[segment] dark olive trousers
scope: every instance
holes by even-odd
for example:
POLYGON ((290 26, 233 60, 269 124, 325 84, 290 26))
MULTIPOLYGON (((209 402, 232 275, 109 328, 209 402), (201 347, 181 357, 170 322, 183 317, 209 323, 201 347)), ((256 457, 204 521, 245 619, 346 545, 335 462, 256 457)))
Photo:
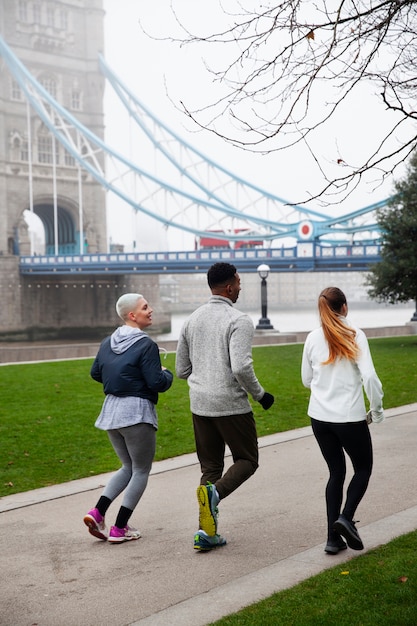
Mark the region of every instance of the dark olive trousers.
POLYGON ((206 417, 193 414, 193 423, 197 455, 199 460, 202 474, 199 484, 204 485, 209 482, 215 485, 221 500, 227 497, 252 475, 258 467, 259 454, 256 427, 253 412, 244 414, 218 417, 206 417), (225 450, 227 444, 233 457, 233 463, 223 475, 225 460, 225 450))

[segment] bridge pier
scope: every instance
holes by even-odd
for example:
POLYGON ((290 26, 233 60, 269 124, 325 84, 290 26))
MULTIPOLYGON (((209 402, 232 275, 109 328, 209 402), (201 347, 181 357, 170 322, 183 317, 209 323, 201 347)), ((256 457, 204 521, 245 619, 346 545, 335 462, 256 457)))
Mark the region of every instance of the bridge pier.
POLYGON ((155 309, 152 331, 157 333, 170 332, 170 314, 163 311, 163 307, 160 299, 159 276, 148 274, 110 275, 41 276, 19 275, 19 256, 0 256, 0 288, 2 295, 2 305, 0 309, 0 341, 87 340, 99 341, 121 323, 115 311, 115 303, 119 296, 128 292, 141 292, 155 309))

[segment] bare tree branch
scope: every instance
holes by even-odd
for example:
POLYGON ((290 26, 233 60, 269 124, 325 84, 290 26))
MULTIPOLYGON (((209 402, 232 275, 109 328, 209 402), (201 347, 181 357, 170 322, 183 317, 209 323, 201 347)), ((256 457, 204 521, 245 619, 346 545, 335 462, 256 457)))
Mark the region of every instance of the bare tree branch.
POLYGON ((194 33, 177 17, 185 35, 180 44, 190 46, 203 45, 222 46, 224 62, 223 69, 213 68, 207 61, 206 68, 212 79, 222 91, 212 102, 205 102, 199 107, 192 108, 185 102, 181 102, 182 111, 200 128, 208 130, 235 146, 263 154, 287 149, 303 143, 326 180, 321 190, 306 200, 322 198, 328 194, 349 195, 357 186, 366 172, 377 172, 382 179, 393 172, 417 146, 417 133, 415 123, 417 119, 417 0, 317 0, 314 4, 298 0, 264 1, 258 9, 246 9, 244 1, 229 0, 222 9, 228 25, 207 36, 194 33), (314 139, 319 131, 323 132, 350 98, 354 98, 363 84, 370 85, 386 115, 387 125, 382 130, 377 147, 370 146, 368 154, 354 168, 343 162, 345 173, 335 178, 326 174, 324 162, 314 147, 314 139))

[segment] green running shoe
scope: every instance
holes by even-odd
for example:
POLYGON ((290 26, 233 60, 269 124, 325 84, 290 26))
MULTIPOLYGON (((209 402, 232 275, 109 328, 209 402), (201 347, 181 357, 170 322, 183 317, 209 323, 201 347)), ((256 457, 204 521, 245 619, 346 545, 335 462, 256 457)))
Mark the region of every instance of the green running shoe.
POLYGON ((209 551, 215 548, 223 546, 227 543, 224 538, 217 534, 213 536, 208 536, 206 532, 200 529, 194 536, 194 549, 202 551, 209 551))
POLYGON ((197 489, 197 498, 199 505, 199 528, 204 531, 210 537, 217 535, 217 530, 218 510, 217 505, 219 501, 219 497, 214 485, 208 482, 207 486, 201 484, 197 489))

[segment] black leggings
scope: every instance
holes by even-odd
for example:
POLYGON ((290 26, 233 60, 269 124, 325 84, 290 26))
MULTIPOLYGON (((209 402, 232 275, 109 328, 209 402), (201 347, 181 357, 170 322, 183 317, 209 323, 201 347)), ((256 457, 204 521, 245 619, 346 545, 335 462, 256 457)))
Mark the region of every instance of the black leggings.
POLYGON ((330 476, 326 488, 326 499, 328 530, 328 538, 334 540, 337 536, 332 528, 334 523, 340 515, 343 497, 343 489, 346 473, 346 464, 345 451, 350 458, 355 472, 348 486, 345 504, 342 513, 347 519, 352 520, 358 506, 366 491, 372 471, 373 459, 372 443, 368 425, 365 421, 346 423, 332 423, 311 419, 313 431, 329 470, 330 476))

